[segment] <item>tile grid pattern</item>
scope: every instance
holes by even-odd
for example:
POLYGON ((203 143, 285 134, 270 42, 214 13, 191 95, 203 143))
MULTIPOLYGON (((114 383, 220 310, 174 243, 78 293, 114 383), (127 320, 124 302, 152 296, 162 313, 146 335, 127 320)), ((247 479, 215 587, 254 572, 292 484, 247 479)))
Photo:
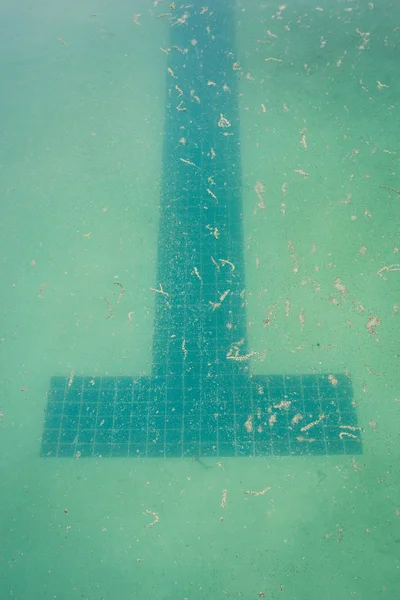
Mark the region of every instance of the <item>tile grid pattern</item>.
POLYGON ((344 375, 336 374, 337 386, 332 385, 327 375, 291 376, 278 375, 252 376, 247 361, 238 359, 247 354, 242 200, 241 193, 239 114, 235 62, 233 3, 229 0, 210 0, 206 17, 200 0, 193 0, 185 25, 174 24, 171 28, 165 133, 158 250, 157 287, 151 376, 138 378, 115 377, 75 378, 54 377, 51 381, 42 447, 42 456, 159 456, 233 456, 298 454, 357 453, 361 451, 360 435, 352 402, 351 384, 344 375), (312 423, 311 428, 302 431, 303 423, 312 423))
POLYGON ((248 367, 226 359, 233 345, 240 341, 241 354, 245 354, 246 344, 245 312, 241 295, 244 288, 244 274, 240 164, 240 141, 236 86, 236 74, 233 69, 233 54, 226 42, 232 43, 233 18, 232 3, 223 0, 213 5, 208 21, 201 16, 202 6, 198 3, 185 28, 173 27, 171 45, 175 48, 190 48, 192 39, 198 42, 187 54, 177 52, 171 57, 170 68, 177 80, 167 80, 168 100, 164 157, 165 175, 162 189, 158 265, 158 280, 165 290, 173 291, 170 298, 157 297, 151 385, 154 411, 177 410, 183 413, 182 455, 192 450, 193 443, 204 451, 204 429, 217 425, 217 437, 222 431, 222 421, 226 424, 225 434, 232 437, 235 409, 234 378, 245 381, 249 391, 248 367), (183 91, 184 110, 178 111, 175 84, 183 91), (215 35, 209 36, 207 25, 215 35))
POLYGON ((158 412, 152 400, 150 380, 145 378, 114 377, 75 378, 70 387, 68 378, 52 377, 43 438, 42 455, 63 457, 122 456, 156 457, 211 456, 350 454, 361 454, 362 446, 355 410, 351 404, 352 392, 350 379, 340 374, 333 375, 337 383, 332 385, 329 374, 321 375, 294 376, 286 375, 255 376, 251 378, 251 390, 246 387, 237 391, 238 411, 234 414, 195 412, 179 402, 168 411, 158 412))

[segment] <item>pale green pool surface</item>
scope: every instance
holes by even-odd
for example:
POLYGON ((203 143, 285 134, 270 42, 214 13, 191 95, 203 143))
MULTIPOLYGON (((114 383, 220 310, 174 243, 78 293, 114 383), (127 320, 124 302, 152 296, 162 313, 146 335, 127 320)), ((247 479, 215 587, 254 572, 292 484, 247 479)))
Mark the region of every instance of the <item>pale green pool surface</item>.
POLYGON ((0 459, 1 501, 0 598, 20 600, 148 600, 219 600, 224 598, 302 600, 399 598, 400 496, 399 380, 400 258, 399 82, 400 8, 393 3, 210 1, 179 2, 49 3, 43 0, 32 5, 21 1, 4 3, 1 9, 1 188, 0 255, 2 262, 2 317, 0 325, 0 459))

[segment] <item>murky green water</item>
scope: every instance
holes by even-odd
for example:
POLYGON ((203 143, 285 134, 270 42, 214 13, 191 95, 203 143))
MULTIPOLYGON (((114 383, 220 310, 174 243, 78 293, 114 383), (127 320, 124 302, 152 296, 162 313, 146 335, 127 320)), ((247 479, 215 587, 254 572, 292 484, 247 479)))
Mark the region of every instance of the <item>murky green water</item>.
MULTIPOLYGON (((240 599, 324 600, 395 598, 399 595, 400 502, 399 497, 399 362, 400 274, 399 237, 400 187, 398 131, 400 8, 391 3, 321 2, 175 2, 29 3, 20 0, 1 6, 1 171, 2 209, 0 244, 2 267, 0 342, 0 428, 1 502, 0 597, 19 600, 240 599), (66 394, 81 378, 166 377, 161 387, 152 384, 146 406, 159 416, 161 393, 178 373, 184 383, 175 399, 182 418, 178 450, 174 454, 166 424, 160 439, 146 418, 146 443, 139 453, 110 457, 95 448, 104 424, 97 418, 90 459, 73 437, 70 457, 40 456, 51 376, 64 377, 66 394), (281 374, 320 380, 324 373, 336 391, 336 373, 351 383, 356 424, 331 427, 333 414, 292 413, 284 392, 280 402, 240 404, 238 392, 254 381, 281 374), (186 435, 207 413, 218 420, 207 441, 204 429, 193 446, 186 435), (214 64, 209 57, 214 44, 217 50, 214 64), (354 435, 359 451, 350 453, 354 435)), ((114 411, 112 435, 119 435, 114 411)))

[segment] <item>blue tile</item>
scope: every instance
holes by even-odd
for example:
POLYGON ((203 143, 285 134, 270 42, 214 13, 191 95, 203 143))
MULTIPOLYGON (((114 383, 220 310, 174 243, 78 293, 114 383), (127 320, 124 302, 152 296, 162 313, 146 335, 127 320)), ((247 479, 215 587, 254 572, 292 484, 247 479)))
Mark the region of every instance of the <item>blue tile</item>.
POLYGON ((138 445, 145 445, 147 442, 148 430, 143 428, 139 429, 132 429, 130 430, 131 438, 131 444, 138 445))
POLYGON ((69 443, 71 444, 77 441, 78 437, 78 429, 68 429, 64 428, 61 433, 60 436, 60 442, 61 444, 65 444, 69 443))
POLYGON ((99 402, 100 397, 99 393, 101 392, 97 389, 88 389, 90 390, 85 390, 82 395, 82 402, 85 403, 95 403, 99 402))
POLYGON ((101 457, 110 457, 111 455, 111 445, 107 444, 100 443, 98 444, 94 444, 93 449, 93 456, 100 458, 101 457))
POLYGON ((94 441, 96 433, 95 429, 80 429, 79 431, 78 444, 82 443, 85 444, 92 444, 94 441))
POLYGON ((131 434, 130 429, 126 428, 117 428, 112 431, 111 441, 113 445, 120 444, 118 443, 124 444, 128 444, 130 440, 131 434))
POLYGON ((72 454, 75 458, 78 454, 81 458, 88 458, 93 456, 93 444, 91 443, 79 443, 79 441, 76 445, 76 448, 71 447, 72 452, 72 454))
POLYGON ((101 390, 99 394, 99 403, 100 405, 109 404, 113 404, 115 403, 116 395, 116 391, 115 389, 111 389, 109 390, 101 390))
POLYGON ((127 443, 116 443, 118 444, 113 444, 111 448, 111 456, 114 457, 124 457, 128 456, 129 452, 129 444, 127 443))
POLYGON ((58 429, 48 429, 44 431, 44 432, 42 441, 43 445, 47 445, 48 447, 53 446, 57 446, 59 441, 60 434, 60 430, 58 429))
POLYGON ((182 444, 182 430, 180 429, 168 429, 165 433, 165 444, 168 445, 175 445, 177 446, 182 444))
POLYGON ((69 444, 59 444, 57 448, 57 456, 61 458, 63 457, 67 458, 71 458, 75 456, 75 451, 72 445, 68 443, 69 444))
POLYGON ((57 402, 49 401, 48 406, 47 404, 46 414, 48 417, 59 416, 63 415, 64 408, 64 404, 61 402, 57 402))
POLYGON ((168 443, 165 448, 165 457, 168 458, 174 458, 181 457, 182 455, 182 444, 180 443, 168 443))
POLYGON ((99 391, 99 390, 101 386, 101 377, 84 377, 83 380, 83 389, 85 393, 88 390, 95 391, 99 391))
POLYGON ((62 430, 63 431, 74 429, 77 429, 79 425, 79 417, 77 416, 71 416, 63 415, 61 422, 62 430))
POLYGON ((49 402, 56 402, 63 403, 64 401, 66 392, 65 391, 65 386, 61 388, 50 388, 49 393, 49 402))
POLYGON ((64 406, 63 414, 67 416, 70 416, 75 417, 79 416, 81 408, 81 404, 79 403, 69 403, 64 406))

